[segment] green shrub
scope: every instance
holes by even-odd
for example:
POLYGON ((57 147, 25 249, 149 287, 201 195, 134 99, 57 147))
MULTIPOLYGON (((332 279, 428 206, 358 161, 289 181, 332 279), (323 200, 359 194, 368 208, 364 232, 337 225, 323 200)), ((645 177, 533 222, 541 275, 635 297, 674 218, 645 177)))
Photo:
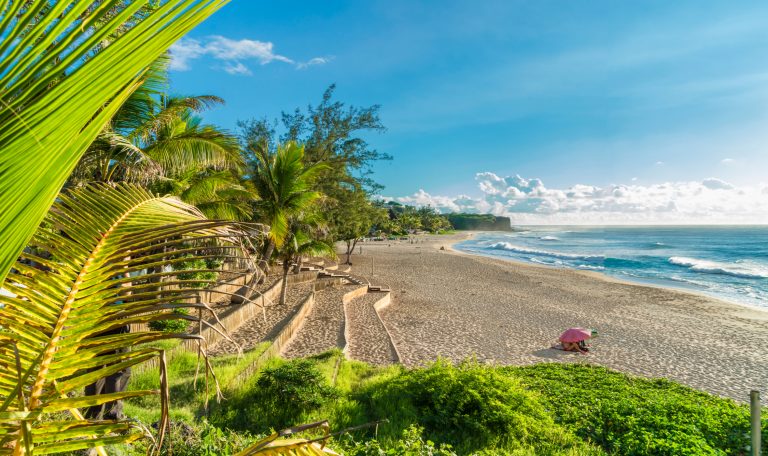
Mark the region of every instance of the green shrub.
POLYGON ((182 272, 177 275, 178 280, 200 280, 201 282, 189 285, 198 288, 205 288, 210 286, 212 282, 217 281, 218 273, 214 271, 220 269, 223 264, 222 260, 210 259, 196 259, 177 263, 172 267, 177 271, 182 271, 186 270, 198 272, 182 272), (201 270, 207 270, 202 273, 201 270))
POLYGON ((211 415, 211 422, 237 430, 263 431, 286 428, 302 422, 304 415, 323 406, 331 399, 339 396, 339 392, 329 385, 325 377, 311 360, 298 359, 277 366, 263 369, 254 383, 250 386, 243 389, 214 409, 211 415))
POLYGON ((510 450, 536 447, 540 454, 551 454, 553 450, 582 445, 575 437, 565 432, 557 426, 533 393, 525 390, 518 381, 494 368, 467 361, 455 367, 442 361, 423 369, 410 370, 383 382, 374 383, 363 388, 357 399, 368 411, 370 420, 386 418, 390 420, 391 432, 399 433, 413 425, 424 426, 424 436, 432 441, 451 444, 460 454, 492 448, 510 450))
MULTIPOLYGON (((178 333, 187 332, 189 321, 182 319, 170 319, 168 320, 163 320, 151 321, 148 325, 151 330, 173 333, 178 333)), ((173 314, 184 315, 189 315, 189 311, 183 307, 172 311, 173 314)))
POLYGON ((339 443, 343 451, 346 456, 382 456, 391 455, 414 456, 458 456, 449 445, 439 445, 437 448, 432 441, 422 439, 423 429, 417 426, 411 426, 404 430, 400 439, 390 445, 384 446, 375 439, 359 442, 352 439, 347 436, 341 438, 339 443))
MULTIPOLYGON (((599 445, 612 454, 627 455, 735 455, 748 454, 749 436, 749 409, 745 406, 662 379, 650 380, 630 376, 599 367, 575 364, 540 364, 527 367, 505 369, 531 388, 542 393, 544 401, 558 423, 575 431, 578 435, 599 445)), ((762 427, 768 428, 766 419, 762 427)))
MULTIPOLYGON (((216 427, 204 420, 196 423, 172 422, 160 454, 162 456, 231 456, 256 442, 259 438, 246 433, 238 433, 216 427)), ((119 448, 111 448, 118 456, 122 454, 135 456, 146 455, 150 440, 140 440, 133 445, 123 447, 121 452, 119 448)))

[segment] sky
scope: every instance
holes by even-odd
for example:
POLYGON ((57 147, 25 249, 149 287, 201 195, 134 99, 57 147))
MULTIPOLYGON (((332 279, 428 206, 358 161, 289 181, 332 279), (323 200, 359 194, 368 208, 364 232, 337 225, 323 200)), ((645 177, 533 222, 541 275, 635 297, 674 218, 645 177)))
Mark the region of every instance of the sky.
POLYGON ((768 2, 687 0, 637 2, 544 0, 512 1, 280 1, 234 0, 173 47, 172 91, 181 94, 215 94, 228 103, 206 114, 205 120, 234 130, 237 120, 278 116, 283 111, 318 103, 325 88, 335 82, 337 100, 359 106, 381 105, 381 118, 388 131, 365 136, 371 145, 395 158, 375 165, 375 179, 385 186, 382 196, 406 203, 435 206, 443 211, 487 212, 510 216, 515 223, 768 223, 768 2))

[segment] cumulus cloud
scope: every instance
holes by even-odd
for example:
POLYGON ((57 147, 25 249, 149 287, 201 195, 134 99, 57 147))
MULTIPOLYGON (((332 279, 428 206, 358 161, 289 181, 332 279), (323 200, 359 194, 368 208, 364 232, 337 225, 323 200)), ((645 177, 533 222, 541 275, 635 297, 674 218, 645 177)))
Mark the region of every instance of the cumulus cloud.
POLYGON ((191 61, 207 56, 225 63, 221 68, 228 73, 246 75, 252 74, 251 69, 242 62, 245 61, 254 61, 261 65, 265 65, 275 61, 293 65, 299 68, 305 68, 312 65, 326 64, 331 59, 323 57, 313 58, 306 62, 297 62, 290 58, 276 53, 272 42, 246 39, 235 40, 219 35, 214 35, 201 40, 184 38, 172 45, 170 49, 172 59, 171 60, 170 68, 177 71, 185 71, 191 69, 191 61))
POLYGON ((432 195, 421 189, 412 196, 396 198, 398 202, 420 206, 430 205, 443 212, 471 212, 510 216, 515 224, 596 224, 733 223, 768 223, 768 186, 764 185, 756 188, 736 186, 717 178, 710 178, 699 181, 673 182, 650 185, 612 185, 604 187, 580 184, 563 189, 547 188, 541 179, 527 179, 518 175, 503 177, 491 172, 476 173, 476 180, 482 196, 476 199, 465 195, 454 197, 432 195))

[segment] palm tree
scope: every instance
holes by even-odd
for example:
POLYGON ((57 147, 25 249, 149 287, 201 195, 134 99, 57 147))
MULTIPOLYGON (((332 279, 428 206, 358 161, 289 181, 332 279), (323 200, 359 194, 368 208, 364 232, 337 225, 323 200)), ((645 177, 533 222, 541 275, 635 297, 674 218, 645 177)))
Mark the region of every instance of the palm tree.
POLYGON ((288 233, 283 243, 275 250, 276 256, 282 263, 282 280, 280 297, 279 301, 280 305, 285 305, 288 285, 287 280, 289 271, 294 263, 299 271, 301 259, 308 256, 321 256, 334 258, 336 254, 333 246, 314 237, 310 233, 317 233, 321 226, 319 217, 315 214, 299 214, 289 221, 288 233))
POLYGON ((189 171, 159 184, 153 187, 154 190, 178 196, 182 201, 196 206, 209 218, 213 219, 245 221, 253 217, 253 206, 257 200, 257 196, 250 181, 240 178, 233 172, 229 170, 218 171, 210 169, 199 171, 189 171))
POLYGON ((149 65, 167 51, 171 44, 225 4, 227 0, 169 0, 161 3, 148 0, 129 2, 114 0, 74 2, 59 0, 29 2, 25 1, 5 2, 0 9, 0 55, 4 56, 0 64, 0 192, 0 266, 0 280, 4 279, 19 254, 29 241, 81 156, 129 96, 141 85, 149 65), (148 11, 144 8, 150 5, 156 6, 148 11))
MULTIPOLYGON (((146 184, 155 182, 163 178, 171 178, 201 169, 210 168, 217 170, 228 169, 239 169, 242 165, 239 143, 236 137, 212 125, 204 125, 196 114, 219 104, 223 104, 223 100, 215 96, 169 97, 161 94, 156 101, 150 90, 146 90, 129 99, 131 103, 121 109, 82 157, 71 178, 72 183, 97 181, 104 182, 134 182, 146 184)), ((158 75, 162 70, 155 69, 154 79, 161 79, 158 75)))
MULTIPOLYGON (((4 447, 10 444, 18 454, 31 454, 37 441, 39 451, 53 452, 70 451, 95 445, 132 441, 144 435, 144 431, 127 421, 85 421, 79 409, 152 393, 148 391, 124 391, 86 396, 72 395, 100 379, 157 356, 158 349, 139 344, 170 338, 200 338, 192 335, 141 331, 115 333, 115 329, 169 318, 169 311, 179 308, 208 309, 207 305, 193 303, 201 279, 183 280, 180 275, 190 272, 169 266, 209 257, 241 259, 241 240, 250 236, 252 225, 207 220, 198 209, 173 197, 161 197, 133 184, 110 185, 97 184, 74 189, 60 195, 31 244, 35 249, 26 249, 1 287, 10 292, 0 296, 0 395, 4 400, 0 406, 0 443, 4 447), (74 419, 61 416, 60 411, 69 411, 74 419), (67 434, 56 435, 67 427, 67 434), (160 281, 169 287, 158 288, 160 281)), ((188 315, 180 318, 197 321, 197 317, 188 315)), ((164 415, 161 428, 168 424, 164 415)))
POLYGON ((292 217, 306 211, 323 196, 312 187, 318 173, 327 168, 324 164, 304 165, 304 147, 294 142, 289 142, 278 147, 273 154, 265 148, 255 148, 250 151, 257 157, 251 177, 259 201, 255 205, 257 214, 262 222, 270 226, 267 245, 265 251, 262 268, 268 270, 268 263, 275 249, 281 248, 290 234, 290 224, 292 217))

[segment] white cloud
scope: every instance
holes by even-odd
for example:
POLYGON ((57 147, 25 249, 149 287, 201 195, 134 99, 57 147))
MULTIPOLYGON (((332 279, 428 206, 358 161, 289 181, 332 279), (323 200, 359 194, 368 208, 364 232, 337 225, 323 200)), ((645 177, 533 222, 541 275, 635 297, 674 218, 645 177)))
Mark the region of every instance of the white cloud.
POLYGON ((227 73, 235 75, 237 74, 246 75, 252 75, 251 70, 240 62, 233 63, 226 63, 223 69, 227 73))
POLYGON ((665 163, 662 161, 658 161, 654 164, 658 166, 663 166, 665 163))
POLYGON ((277 61, 289 64, 300 68, 327 63, 331 59, 323 57, 315 57, 306 62, 297 63, 291 58, 275 53, 274 44, 270 42, 246 39, 235 40, 219 35, 213 35, 202 40, 183 38, 170 47, 172 58, 170 68, 179 71, 185 71, 191 69, 191 61, 207 56, 225 63, 221 68, 228 73, 233 74, 248 75, 252 74, 251 69, 242 62, 244 61, 254 61, 262 65, 277 61))
POLYGON ((716 178, 709 178, 702 181, 702 185, 710 189, 715 190, 731 190, 736 188, 734 186, 726 182, 716 178))
POLYGON ((611 185, 606 187, 578 184, 566 189, 550 189, 539 179, 526 179, 519 176, 502 177, 490 172, 476 173, 477 183, 483 195, 479 198, 473 198, 463 195, 457 197, 435 196, 421 190, 411 196, 396 198, 398 202, 421 206, 430 205, 444 212, 471 212, 510 216, 513 223, 522 224, 659 224, 682 223, 706 224, 729 223, 768 223, 768 186, 750 187, 738 187, 717 178, 709 178, 702 181, 673 182, 650 185, 611 185))
POLYGON ((305 62, 301 62, 296 65, 298 69, 305 69, 311 66, 323 65, 331 61, 333 57, 315 57, 305 62))
POLYGON ((727 165, 733 164, 735 161, 734 159, 730 158, 724 158, 721 162, 722 164, 727 165))

